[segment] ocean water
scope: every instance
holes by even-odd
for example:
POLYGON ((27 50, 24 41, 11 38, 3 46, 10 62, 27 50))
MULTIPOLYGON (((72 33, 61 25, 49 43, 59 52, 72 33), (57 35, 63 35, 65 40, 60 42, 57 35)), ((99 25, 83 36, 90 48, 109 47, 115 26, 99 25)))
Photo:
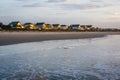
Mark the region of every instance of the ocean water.
POLYGON ((120 80, 120 35, 111 35, 109 36, 104 37, 100 38, 86 39, 65 40, 56 40, 50 41, 36 42, 28 43, 16 44, 12 45, 0 46, 0 80, 120 80))

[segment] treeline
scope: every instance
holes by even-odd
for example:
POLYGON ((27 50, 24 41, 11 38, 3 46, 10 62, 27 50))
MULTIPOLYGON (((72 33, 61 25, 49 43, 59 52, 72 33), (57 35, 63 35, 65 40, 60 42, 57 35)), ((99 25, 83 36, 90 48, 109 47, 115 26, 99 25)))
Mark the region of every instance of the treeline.
POLYGON ((54 24, 47 24, 43 22, 39 22, 35 24, 31 23, 27 23, 23 24, 19 21, 15 21, 8 24, 9 25, 4 25, 1 21, 0 24, 0 30, 3 31, 120 31, 120 29, 106 28, 102 28, 94 27, 91 25, 86 25, 74 24, 68 25, 54 24))

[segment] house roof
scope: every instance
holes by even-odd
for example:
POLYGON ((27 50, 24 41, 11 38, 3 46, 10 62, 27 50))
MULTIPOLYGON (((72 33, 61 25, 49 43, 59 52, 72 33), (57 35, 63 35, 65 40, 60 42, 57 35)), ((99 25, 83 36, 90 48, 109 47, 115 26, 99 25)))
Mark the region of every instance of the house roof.
POLYGON ((74 25, 70 25, 70 27, 77 27, 81 25, 79 24, 72 24, 74 25))
POLYGON ((50 24, 45 24, 48 25, 52 25, 50 24))
POLYGON ((12 22, 8 25, 16 26, 19 22, 20 23, 19 21, 14 21, 16 22, 12 22))
POLYGON ((85 25, 88 27, 92 27, 92 25, 85 25))
POLYGON ((61 24, 51 24, 54 26, 59 26, 61 24))
POLYGON ((33 23, 26 23, 23 25, 26 27, 30 27, 31 25, 32 24, 34 27, 35 25, 33 23))
POLYGON ((61 27, 66 27, 68 25, 61 25, 61 27))
POLYGON ((29 25, 33 23, 31 23, 26 23, 23 25, 29 25))
POLYGON ((42 25, 46 23, 43 22, 40 22, 36 23, 36 25, 42 25))
POLYGON ((87 25, 80 25, 81 27, 85 27, 87 25))
POLYGON ((81 25, 81 27, 92 27, 92 25, 81 25))

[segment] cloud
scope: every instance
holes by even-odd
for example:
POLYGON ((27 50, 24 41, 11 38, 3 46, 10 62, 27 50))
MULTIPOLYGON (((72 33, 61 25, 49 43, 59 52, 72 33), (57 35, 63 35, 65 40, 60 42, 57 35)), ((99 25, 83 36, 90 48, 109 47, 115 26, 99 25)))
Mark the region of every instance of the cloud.
POLYGON ((120 4, 120 0, 88 0, 88 2, 84 3, 76 3, 78 2, 74 3, 76 2, 72 3, 68 3, 60 4, 60 7, 63 9, 72 10, 70 9, 77 10, 82 10, 93 9, 104 8, 108 7, 119 6, 120 4))
POLYGON ((91 2, 105 2, 102 0, 88 0, 91 2))
POLYGON ((102 8, 116 6, 120 5, 120 0, 87 0, 86 3, 77 2, 77 0, 74 0, 74 3, 73 0, 47 0, 47 2, 52 3, 54 3, 54 6, 57 6, 55 7, 60 8, 64 10, 64 9, 67 10, 72 10, 70 9, 75 10, 81 10, 94 9, 102 8), (64 2, 70 2, 68 3, 62 3, 64 2), (58 3, 60 4, 57 4, 58 3))
POLYGON ((32 3, 30 4, 26 4, 21 7, 43 7, 43 5, 39 3, 32 3))
POLYGON ((46 2, 68 2, 72 0, 70 0, 49 0, 46 2))
POLYGON ((46 1, 40 0, 16 0, 14 1, 19 1, 22 8, 23 7, 44 7, 45 5, 44 1, 45 2, 46 1))
POLYGON ((101 8, 106 7, 113 6, 113 4, 94 4, 87 3, 83 4, 61 4, 61 8, 71 10, 72 9, 77 10, 75 9, 79 10, 78 9, 82 10, 91 9, 101 8))
POLYGON ((120 0, 88 0, 91 2, 108 2, 106 3, 112 2, 116 2, 114 3, 120 2, 120 0))
POLYGON ((51 8, 60 8, 64 10, 65 8, 65 10, 69 10, 73 9, 74 10, 83 10, 92 9, 101 8, 115 6, 120 4, 120 1, 118 0, 113 0, 115 1, 111 0, 108 0, 110 1, 106 0, 107 1, 100 0, 87 0, 89 1, 85 3, 81 3, 81 4, 75 1, 73 3, 73 0, 35 0, 37 1, 33 0, 15 0, 17 1, 21 1, 25 3, 23 3, 22 7, 46 7, 44 6, 48 7, 51 6, 51 8), (52 4, 48 5, 50 4, 48 3, 54 3, 52 4), (29 2, 24 2, 26 1, 27 1, 29 2), (68 2, 70 3, 67 3, 68 2))
POLYGON ((113 11, 108 11, 104 13, 111 16, 120 16, 120 11, 119 10, 115 11, 117 10, 111 10, 113 11))
MULTIPOLYGON (((37 1, 39 0, 32 2, 32 0, 28 0, 26 0, 31 2, 29 2, 24 4, 22 7, 47 7, 51 6, 52 9, 54 5, 55 6, 54 4, 48 4, 51 3, 64 2, 68 2, 72 0, 53 0, 41 1, 37 1)), ((26 1, 24 0, 16 0, 19 1, 26 1)))
POLYGON ((32 0, 15 0, 18 1, 34 1, 32 0))

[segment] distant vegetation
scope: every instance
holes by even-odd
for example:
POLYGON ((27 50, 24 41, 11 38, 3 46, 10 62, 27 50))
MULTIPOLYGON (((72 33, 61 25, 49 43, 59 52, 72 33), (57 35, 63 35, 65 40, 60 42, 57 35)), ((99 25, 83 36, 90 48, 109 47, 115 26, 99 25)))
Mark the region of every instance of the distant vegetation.
POLYGON ((16 21, 12 22, 7 25, 4 25, 1 21, 0 24, 0 31, 84 31, 82 32, 87 31, 92 31, 90 32, 98 31, 102 31, 100 32, 105 31, 120 31, 120 29, 112 28, 102 28, 94 27, 91 25, 86 25, 74 24, 68 25, 54 24, 47 24, 43 22, 39 22, 35 24, 31 23, 27 23, 23 24, 19 21, 16 21))

